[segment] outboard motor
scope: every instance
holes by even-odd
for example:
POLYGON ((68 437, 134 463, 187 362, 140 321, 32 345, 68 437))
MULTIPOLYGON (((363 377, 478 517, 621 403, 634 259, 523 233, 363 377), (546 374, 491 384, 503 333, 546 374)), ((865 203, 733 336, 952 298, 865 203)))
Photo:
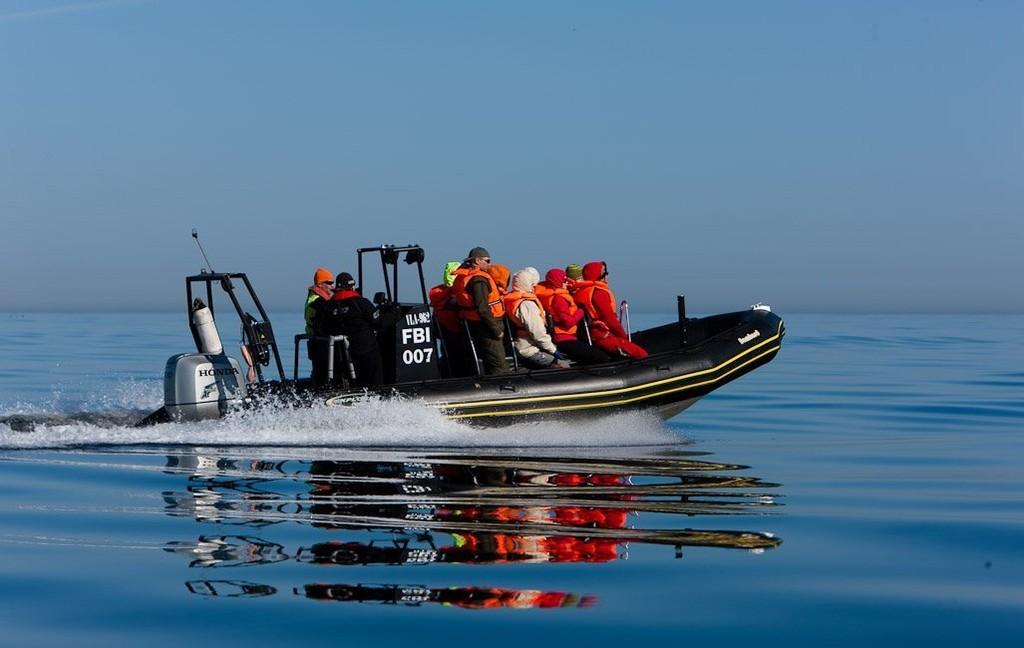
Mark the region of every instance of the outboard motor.
POLYGON ((170 419, 177 421, 194 421, 221 417, 229 410, 240 405, 246 396, 246 388, 239 362, 223 353, 223 346, 210 309, 197 298, 194 303, 191 319, 197 338, 200 353, 174 355, 168 360, 165 369, 165 410, 170 419))
POLYGON ((196 332, 199 345, 199 349, 202 353, 218 355, 223 353, 223 346, 211 311, 198 297, 193 303, 193 309, 191 320, 196 332))

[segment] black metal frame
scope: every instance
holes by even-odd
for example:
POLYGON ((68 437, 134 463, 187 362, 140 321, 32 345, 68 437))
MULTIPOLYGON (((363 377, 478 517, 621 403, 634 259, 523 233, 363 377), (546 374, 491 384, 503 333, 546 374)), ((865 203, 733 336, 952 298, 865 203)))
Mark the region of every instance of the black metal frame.
POLYGON ((386 245, 357 249, 358 261, 358 284, 361 291, 363 287, 364 271, 363 255, 375 253, 379 255, 384 281, 386 298, 389 302, 400 303, 399 297, 398 264, 399 256, 404 252, 406 264, 416 264, 420 283, 422 304, 428 304, 427 292, 422 265, 425 255, 423 248, 419 245, 411 244, 406 246, 386 245), (391 280, 389 282, 388 265, 392 266, 391 280))
MULTIPOLYGON (((242 325, 245 339, 250 344, 255 343, 258 338, 252 324, 237 297, 232 279, 242 280, 253 303, 257 308, 271 338, 265 343, 274 359, 281 381, 286 382, 287 380, 270 319, 245 273, 213 273, 203 272, 197 275, 187 276, 185 280, 186 286, 186 310, 189 327, 198 350, 201 350, 199 335, 191 317, 193 298, 193 283, 205 284, 206 304, 215 317, 215 309, 213 283, 220 282, 220 287, 228 296, 242 325)), ((264 382, 260 361, 255 361, 253 366, 260 382, 264 382)))
MULTIPOLYGON (((256 343, 260 338, 236 295, 233 280, 240 280, 261 317, 260 328, 269 334, 269 339, 263 342, 272 356, 282 382, 288 382, 276 339, 269 316, 245 273, 218 273, 203 271, 199 274, 186 277, 186 311, 190 330, 196 345, 197 350, 201 350, 199 334, 191 318, 193 299, 199 291, 205 292, 206 304, 215 317, 214 284, 219 282, 221 288, 227 295, 242 325, 245 341, 249 345, 256 343), (193 284, 204 284, 206 290, 195 291, 193 284)), ((404 261, 408 264, 416 264, 421 292, 421 303, 428 304, 427 290, 422 266, 425 256, 423 247, 411 244, 406 246, 386 245, 357 249, 358 261, 358 279, 360 290, 363 286, 364 272, 363 254, 375 254, 379 256, 384 279, 386 300, 393 303, 399 303, 398 263, 400 255, 405 254, 404 261), (389 278, 388 265, 392 266, 389 278)), ((256 359, 253 366, 259 381, 266 382, 261 368, 263 363, 256 359)))
POLYGON ((349 341, 346 335, 322 336, 311 336, 304 333, 294 336, 294 353, 293 380, 298 382, 299 354, 299 345, 302 340, 321 341, 327 341, 328 347, 327 380, 329 384, 334 382, 335 374, 335 344, 341 342, 343 358, 345 364, 343 368, 345 373, 342 377, 342 388, 348 388, 349 381, 353 381, 357 378, 349 347, 349 341))

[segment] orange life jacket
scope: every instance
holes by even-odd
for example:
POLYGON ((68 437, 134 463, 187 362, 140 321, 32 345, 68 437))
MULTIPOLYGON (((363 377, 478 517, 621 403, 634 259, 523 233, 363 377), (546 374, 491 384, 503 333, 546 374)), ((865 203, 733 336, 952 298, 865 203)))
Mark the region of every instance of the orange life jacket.
POLYGON ((512 291, 504 296, 503 299, 506 313, 512 323, 516 328, 517 336, 522 337, 528 337, 527 327, 518 314, 518 308, 523 301, 531 301, 536 304, 540 311, 542 320, 546 318, 544 306, 536 294, 519 291, 512 291))
POLYGON ((578 305, 585 310, 591 321, 593 330, 592 335, 595 331, 599 335, 608 329, 608 325, 602 321, 598 312, 593 302, 593 298, 595 291, 600 290, 606 292, 609 296, 613 306, 617 303, 614 295, 605 281, 578 281, 576 284, 577 288, 573 294, 573 298, 578 305))
POLYGON ((449 301, 451 297, 451 288, 443 284, 440 284, 431 288, 428 294, 430 304, 434 312, 434 318, 442 328, 452 332, 460 332, 460 328, 458 311, 449 301))
POLYGON ((591 319, 597 320, 601 318, 594 304, 594 291, 604 291, 611 299, 612 307, 615 303, 615 295, 605 282, 577 282, 577 291, 572 294, 572 298, 587 312, 591 319))
MULTIPOLYGON (((553 289, 542 283, 538 283, 535 288, 535 293, 540 300, 542 307, 546 313, 553 313, 552 302, 556 296, 563 298, 567 305, 570 317, 574 317, 579 308, 568 290, 564 288, 553 289)), ((556 338, 564 336, 576 337, 578 325, 574 324, 569 327, 553 322, 553 332, 556 338)))
POLYGON ((474 301, 472 293, 468 289, 468 285, 471 280, 480 277, 487 281, 489 289, 487 300, 492 315, 495 319, 499 319, 506 315, 500 292, 493 278, 487 273, 475 268, 460 267, 453 273, 455 277, 451 290, 460 309, 460 317, 470 321, 480 321, 481 317, 474 301))

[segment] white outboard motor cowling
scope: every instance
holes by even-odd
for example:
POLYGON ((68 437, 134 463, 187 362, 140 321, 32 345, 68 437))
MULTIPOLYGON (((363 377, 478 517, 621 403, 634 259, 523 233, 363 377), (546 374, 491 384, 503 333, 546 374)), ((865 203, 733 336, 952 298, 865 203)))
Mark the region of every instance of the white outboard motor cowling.
POLYGON ((179 354, 168 359, 165 370, 165 410, 173 421, 193 421, 220 418, 228 411, 241 405, 246 396, 246 388, 239 362, 235 359, 223 354, 179 354))
POLYGON ((191 319, 198 337, 200 352, 218 355, 223 353, 223 346, 211 310, 201 300, 195 299, 191 319))

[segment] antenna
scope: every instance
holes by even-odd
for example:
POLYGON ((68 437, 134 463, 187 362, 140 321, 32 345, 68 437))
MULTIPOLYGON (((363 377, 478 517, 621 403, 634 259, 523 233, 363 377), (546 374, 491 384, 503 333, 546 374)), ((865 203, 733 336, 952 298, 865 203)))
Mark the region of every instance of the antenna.
POLYGON ((194 238, 209 269, 211 273, 214 273, 212 266, 199 240, 198 231, 196 228, 193 228, 191 234, 192 238, 194 238))

